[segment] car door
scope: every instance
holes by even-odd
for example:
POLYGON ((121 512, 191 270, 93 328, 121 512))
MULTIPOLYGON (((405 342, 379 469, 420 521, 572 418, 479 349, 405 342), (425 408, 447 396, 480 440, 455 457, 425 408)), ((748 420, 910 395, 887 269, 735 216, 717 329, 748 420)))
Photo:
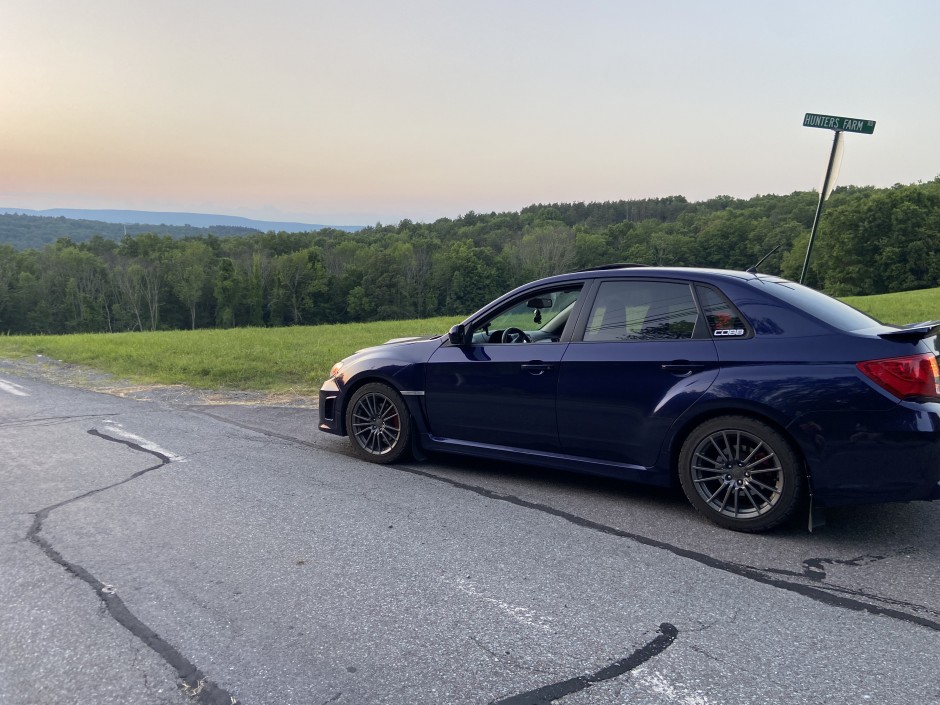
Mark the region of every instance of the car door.
POLYGON ((525 294, 499 310, 495 315, 470 323, 465 345, 445 344, 432 355, 426 366, 425 404, 431 435, 440 439, 557 453, 559 446, 555 402, 560 364, 567 344, 563 335, 568 325, 573 326, 580 284, 525 294), (552 304, 537 308, 533 303, 552 304), (524 332, 524 339, 512 331, 524 332))
POLYGON ((718 355, 689 286, 686 282, 621 279, 601 282, 591 307, 564 354, 559 375, 557 411, 561 452, 592 459, 646 467, 655 465, 662 442, 671 425, 711 385, 718 373, 718 355))

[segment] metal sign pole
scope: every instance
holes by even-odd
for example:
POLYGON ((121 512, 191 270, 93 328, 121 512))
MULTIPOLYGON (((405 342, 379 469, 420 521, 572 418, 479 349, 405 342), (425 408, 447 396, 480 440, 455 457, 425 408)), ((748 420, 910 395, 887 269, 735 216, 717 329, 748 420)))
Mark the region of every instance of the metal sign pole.
POLYGON ((810 258, 816 234, 824 203, 828 195, 828 190, 839 147, 842 137, 842 131, 836 129, 832 149, 827 168, 819 196, 819 200, 814 219, 807 249, 799 281, 800 284, 803 284, 808 270, 810 258))
POLYGON ((803 284, 808 270, 811 253, 824 203, 829 194, 830 181, 834 181, 833 171, 838 169, 838 164, 841 157, 840 149, 843 131, 865 134, 873 134, 876 123, 872 120, 818 114, 806 113, 804 117, 803 125, 809 127, 835 130, 835 135, 832 150, 820 192, 820 196, 800 277, 799 283, 803 284))

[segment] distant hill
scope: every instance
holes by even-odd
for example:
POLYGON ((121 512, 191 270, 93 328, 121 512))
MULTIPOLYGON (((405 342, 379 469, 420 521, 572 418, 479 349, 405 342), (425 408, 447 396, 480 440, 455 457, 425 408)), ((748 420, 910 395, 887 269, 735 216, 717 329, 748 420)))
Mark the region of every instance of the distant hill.
POLYGON ((305 232, 329 228, 351 232, 360 230, 362 226, 331 226, 290 222, 260 221, 241 217, 209 214, 115 210, 62 209, 37 210, 10 208, 0 208, 0 244, 7 243, 19 249, 40 248, 65 236, 76 242, 85 242, 96 235, 117 241, 125 235, 135 235, 150 232, 175 238, 213 234, 221 237, 246 235, 255 232, 305 232))

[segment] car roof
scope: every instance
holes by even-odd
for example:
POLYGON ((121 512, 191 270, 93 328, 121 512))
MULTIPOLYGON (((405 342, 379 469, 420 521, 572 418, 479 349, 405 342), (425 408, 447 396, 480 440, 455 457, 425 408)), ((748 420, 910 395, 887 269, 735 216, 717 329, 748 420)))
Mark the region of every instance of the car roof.
POLYGON ((620 277, 629 278, 656 277, 703 280, 725 280, 732 279, 740 281, 749 281, 757 279, 774 282, 785 281, 776 276, 735 270, 711 268, 682 267, 676 266, 670 267, 652 266, 632 264, 612 264, 587 269, 547 278, 543 281, 547 283, 556 281, 560 282, 573 279, 596 278, 613 278, 620 277))

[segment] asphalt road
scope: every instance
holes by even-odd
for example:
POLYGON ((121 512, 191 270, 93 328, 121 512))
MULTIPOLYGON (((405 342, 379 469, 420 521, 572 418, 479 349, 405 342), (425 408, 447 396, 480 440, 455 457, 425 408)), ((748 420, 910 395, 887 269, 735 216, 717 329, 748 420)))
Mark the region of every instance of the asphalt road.
POLYGON ((940 504, 890 505, 832 511, 824 528, 812 534, 797 524, 763 537, 719 530, 698 517, 677 493, 523 467, 443 458, 382 468, 352 458, 345 440, 319 433, 311 410, 235 406, 177 408, 80 391, 0 374, 0 701, 3 705, 76 703, 427 704, 752 703, 940 703, 940 504))

